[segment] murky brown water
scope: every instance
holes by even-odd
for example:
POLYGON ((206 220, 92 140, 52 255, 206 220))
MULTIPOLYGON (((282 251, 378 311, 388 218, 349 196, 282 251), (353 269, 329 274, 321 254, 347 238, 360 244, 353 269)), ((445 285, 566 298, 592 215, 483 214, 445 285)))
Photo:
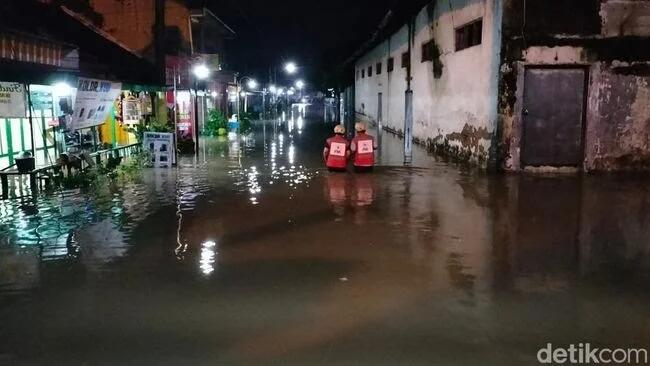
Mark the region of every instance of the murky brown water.
POLYGON ((300 121, 289 131, 268 126, 246 141, 207 141, 199 158, 184 158, 178 170, 147 170, 137 181, 108 185, 91 194, 72 191, 40 199, 36 205, 23 201, 0 202, 0 364, 174 365, 185 364, 234 365, 535 365, 537 350, 550 342, 557 344, 588 342, 599 345, 650 348, 650 191, 647 178, 617 177, 490 177, 443 163, 416 149, 413 167, 401 167, 401 141, 388 135, 382 136, 381 165, 373 174, 331 174, 322 169, 320 153, 325 132, 321 123, 300 121))

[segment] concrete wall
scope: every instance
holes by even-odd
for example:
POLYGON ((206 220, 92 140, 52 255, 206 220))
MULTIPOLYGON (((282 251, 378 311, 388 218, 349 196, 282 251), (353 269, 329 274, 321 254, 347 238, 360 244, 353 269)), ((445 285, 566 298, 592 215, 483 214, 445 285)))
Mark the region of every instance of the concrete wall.
MULTIPOLYGON (((500 45, 501 6, 499 0, 456 0, 434 2, 420 11, 415 20, 415 32, 411 55, 414 123, 413 132, 415 141, 426 144, 433 149, 482 164, 486 164, 497 117, 498 70, 500 45), (480 18, 483 18, 482 44, 455 52, 455 28, 480 18), (422 44, 434 39, 440 55, 437 62, 422 62, 422 44)), ((383 93, 383 126, 401 132, 404 127, 406 79, 406 69, 401 66, 401 55, 408 50, 408 27, 405 25, 357 61, 356 70, 366 69, 366 78, 356 78, 356 110, 362 119, 377 121, 378 93, 383 93), (391 74, 386 71, 386 59, 394 57, 395 67, 391 74), (381 75, 376 75, 376 64, 381 60, 383 69, 381 75), (373 65, 373 77, 367 77, 367 67, 373 65)))
POLYGON ((551 0, 542 8, 528 7, 527 14, 523 13, 522 0, 504 0, 504 34, 500 80, 499 124, 501 137, 498 154, 503 169, 513 171, 522 169, 520 158, 522 131, 521 111, 525 86, 523 80, 526 67, 539 65, 564 67, 568 66, 585 67, 588 71, 586 115, 584 123, 584 160, 579 169, 586 171, 631 170, 650 170, 650 46, 650 2, 620 0, 598 1, 579 0, 575 5, 581 7, 582 12, 566 8, 568 3, 551 0), (544 25, 551 21, 554 27, 551 31, 544 25), (532 26, 524 26, 523 19, 532 26))
MULTIPOLYGON (((154 0, 129 0, 125 1, 105 0, 90 0, 91 7, 103 17, 102 29, 110 34, 131 49, 139 52, 149 57, 154 57, 154 38, 153 29, 155 21, 154 0)), ((172 28, 178 35, 168 34, 168 41, 178 36, 174 41, 180 42, 182 47, 189 49, 189 44, 191 38, 189 24, 190 10, 178 0, 165 0, 165 23, 169 33, 172 28)))

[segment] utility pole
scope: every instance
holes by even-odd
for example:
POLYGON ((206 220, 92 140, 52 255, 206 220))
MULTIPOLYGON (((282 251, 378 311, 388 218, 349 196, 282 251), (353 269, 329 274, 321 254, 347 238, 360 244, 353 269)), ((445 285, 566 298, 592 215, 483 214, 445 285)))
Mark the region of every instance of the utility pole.
POLYGON ((166 54, 165 45, 165 0, 155 0, 154 4, 155 8, 154 39, 156 73, 159 80, 166 83, 165 66, 165 58, 166 54))
POLYGON ((262 113, 261 118, 262 120, 266 120, 266 88, 264 88, 262 92, 262 113))
POLYGON ((404 132, 404 164, 411 164, 412 160, 412 138, 413 116, 413 92, 411 88, 412 74, 412 45, 414 37, 414 19, 410 19, 408 23, 408 61, 406 69, 407 75, 406 79, 407 85, 407 89, 405 92, 405 109, 404 132))

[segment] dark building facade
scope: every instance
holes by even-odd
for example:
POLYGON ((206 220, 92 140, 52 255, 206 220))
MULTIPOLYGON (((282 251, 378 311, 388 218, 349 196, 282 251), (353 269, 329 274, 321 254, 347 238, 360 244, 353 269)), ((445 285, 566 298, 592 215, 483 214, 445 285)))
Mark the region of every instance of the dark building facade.
POLYGON ((389 13, 376 34, 355 56, 354 81, 354 108, 357 118, 377 122, 383 127, 401 134, 410 128, 414 141, 428 146, 431 150, 482 166, 510 171, 529 170, 577 170, 581 171, 650 170, 650 1, 618 0, 458 0, 449 2, 436 0, 401 18, 389 13), (405 111, 411 111, 412 122, 408 125, 405 111), (395 26, 396 21, 401 21, 401 28, 395 26))

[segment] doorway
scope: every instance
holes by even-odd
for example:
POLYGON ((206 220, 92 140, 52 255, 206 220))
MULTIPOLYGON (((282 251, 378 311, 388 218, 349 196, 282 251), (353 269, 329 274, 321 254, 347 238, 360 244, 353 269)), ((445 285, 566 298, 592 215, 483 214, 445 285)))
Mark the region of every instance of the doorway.
POLYGON ((522 166, 572 166, 579 167, 583 159, 583 127, 584 121, 586 70, 579 68, 527 68, 525 72, 524 103, 522 114, 523 127, 522 148, 522 166))

